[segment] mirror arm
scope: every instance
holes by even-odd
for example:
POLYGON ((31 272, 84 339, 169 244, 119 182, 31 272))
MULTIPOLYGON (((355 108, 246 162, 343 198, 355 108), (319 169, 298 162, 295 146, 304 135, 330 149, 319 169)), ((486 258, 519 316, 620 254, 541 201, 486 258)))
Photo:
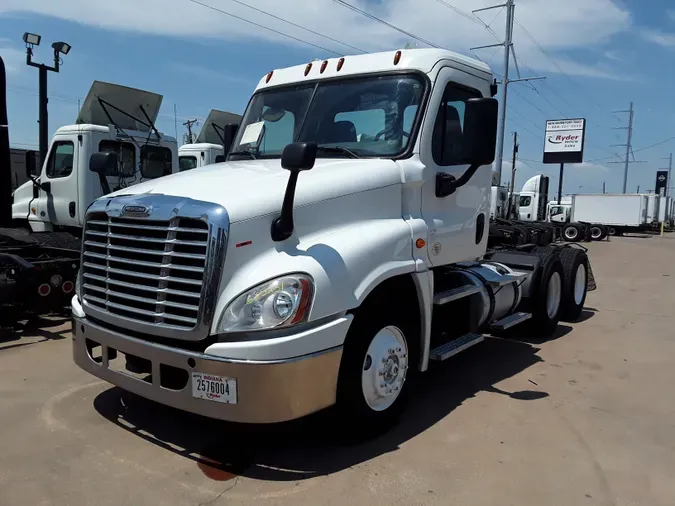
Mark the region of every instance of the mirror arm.
POLYGON ((103 194, 104 195, 111 193, 111 190, 106 176, 100 173, 98 173, 99 180, 103 194))
POLYGON ((437 173, 436 178, 436 186, 435 193, 436 197, 441 198, 451 195, 459 188, 468 183, 471 178, 482 164, 473 164, 458 178, 456 178, 452 175, 445 173, 437 173))
POLYGON ((281 215, 272 222, 271 235, 273 241, 278 242, 288 239, 292 235, 294 228, 294 220, 293 216, 294 198, 297 182, 300 170, 291 170, 283 201, 281 215))

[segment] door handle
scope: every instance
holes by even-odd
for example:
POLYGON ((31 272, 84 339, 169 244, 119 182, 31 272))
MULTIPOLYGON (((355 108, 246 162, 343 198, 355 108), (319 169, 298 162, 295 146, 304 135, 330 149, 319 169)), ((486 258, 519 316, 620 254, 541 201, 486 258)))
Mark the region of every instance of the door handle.
POLYGON ((73 218, 75 217, 76 207, 76 203, 73 201, 69 203, 69 214, 71 218, 73 218))

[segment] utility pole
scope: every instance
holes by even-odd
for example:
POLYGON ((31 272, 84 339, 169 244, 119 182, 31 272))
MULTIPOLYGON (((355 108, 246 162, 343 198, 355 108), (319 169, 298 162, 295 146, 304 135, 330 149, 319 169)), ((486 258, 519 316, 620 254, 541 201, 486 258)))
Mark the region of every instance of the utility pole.
POLYGON ((518 136, 517 132, 514 132, 514 139, 512 157, 512 168, 510 186, 508 202, 508 206, 506 218, 509 219, 511 218, 511 214, 513 203, 513 196, 515 180, 516 170, 516 163, 519 146, 518 141, 517 143, 518 136))
POLYGON ((603 189, 602 191, 604 195, 606 192, 606 183, 607 182, 603 181, 603 189))
POLYGON ((665 160, 669 160, 669 164, 667 168, 659 169, 660 170, 666 170, 668 171, 668 175, 667 184, 665 190, 665 196, 669 196, 669 186, 667 186, 671 184, 671 175, 672 167, 673 155, 674 154, 670 153, 669 157, 664 158, 665 160))
POLYGON ((506 0, 506 3, 489 7, 473 10, 474 14, 478 12, 499 8, 506 8, 506 20, 505 37, 502 43, 488 45, 471 48, 472 51, 478 49, 491 48, 503 46, 504 50, 504 64, 501 94, 501 99, 499 105, 499 126, 495 160, 497 175, 498 173, 497 185, 501 185, 501 180, 506 118, 508 91, 508 85, 513 82, 517 82, 546 79, 543 77, 539 77, 521 78, 514 47, 512 40, 515 15, 515 0, 506 0), (509 79, 509 75, 510 55, 512 54, 518 75, 518 79, 509 79))
POLYGON ((193 143, 192 130, 192 125, 197 124, 198 124, 198 119, 194 119, 192 120, 188 120, 184 123, 183 124, 184 127, 185 125, 188 131, 188 143, 193 143))
POLYGON ((627 127, 617 127, 613 129, 623 129, 627 130, 627 140, 626 144, 610 145, 613 147, 626 147, 625 157, 623 162, 607 162, 610 163, 624 163, 623 194, 627 193, 627 184, 629 165, 631 163, 645 163, 647 162, 635 160, 632 148, 633 122, 634 120, 634 106, 633 102, 630 102, 630 106, 628 110, 618 111, 612 111, 616 114, 621 113, 627 113, 629 116, 627 127), (634 160, 631 160, 631 155, 634 160))

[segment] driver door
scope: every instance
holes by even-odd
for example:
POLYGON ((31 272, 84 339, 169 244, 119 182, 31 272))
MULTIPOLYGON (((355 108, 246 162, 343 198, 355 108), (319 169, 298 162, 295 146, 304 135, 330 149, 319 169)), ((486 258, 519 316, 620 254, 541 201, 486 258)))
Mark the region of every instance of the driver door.
POLYGON ((77 205, 78 197, 78 145, 77 138, 60 137, 53 141, 40 179, 40 183, 49 183, 49 192, 41 189, 38 204, 38 212, 41 221, 60 226, 79 226, 77 205))

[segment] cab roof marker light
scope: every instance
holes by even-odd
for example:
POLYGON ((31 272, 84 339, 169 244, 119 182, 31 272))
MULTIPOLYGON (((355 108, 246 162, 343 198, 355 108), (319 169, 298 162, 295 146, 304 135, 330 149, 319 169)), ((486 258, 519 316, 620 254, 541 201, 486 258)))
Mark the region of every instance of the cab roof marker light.
POLYGON ((395 54, 394 56, 394 60, 393 61, 394 65, 398 65, 399 62, 401 58, 402 53, 399 49, 395 54))
POLYGON ((269 83, 273 75, 273 72, 275 71, 270 71, 266 76, 265 82, 268 83, 269 83))
POLYGON ((342 68, 344 64, 345 60, 345 58, 343 57, 339 59, 337 65, 337 71, 339 72, 342 68))
POLYGON ((324 70, 325 71, 328 64, 328 61, 326 60, 324 60, 321 65, 320 69, 320 73, 323 74, 324 70))
POLYGON ((312 67, 312 63, 308 63, 306 66, 304 73, 304 74, 306 77, 309 73, 312 67))

